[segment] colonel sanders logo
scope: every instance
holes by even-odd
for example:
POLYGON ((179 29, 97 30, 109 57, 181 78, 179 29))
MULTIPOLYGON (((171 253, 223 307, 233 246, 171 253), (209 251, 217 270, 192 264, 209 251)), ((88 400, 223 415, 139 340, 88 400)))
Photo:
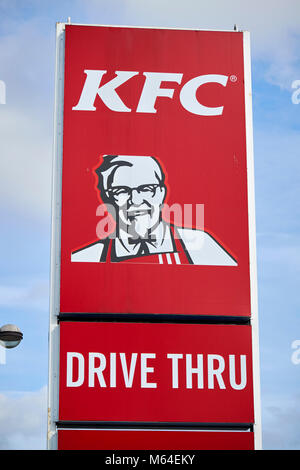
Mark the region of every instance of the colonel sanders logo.
POLYGON ((105 155, 100 166, 95 169, 98 180, 97 188, 103 202, 115 220, 115 230, 107 236, 72 252, 71 257, 71 262, 140 262, 166 264, 181 264, 227 266, 237 266, 237 261, 208 233, 203 230, 182 227, 166 222, 162 216, 162 211, 167 192, 167 188, 165 184, 165 175, 159 163, 154 157, 143 156, 105 155))

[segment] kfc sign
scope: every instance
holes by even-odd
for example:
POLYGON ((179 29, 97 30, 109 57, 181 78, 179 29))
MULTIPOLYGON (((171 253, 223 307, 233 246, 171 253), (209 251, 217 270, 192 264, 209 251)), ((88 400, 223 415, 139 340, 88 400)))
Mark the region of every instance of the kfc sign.
POLYGON ((251 316, 250 295, 249 246, 243 38, 242 33, 221 33, 132 28, 89 27, 66 25, 64 77, 64 105, 62 163, 60 312, 164 314, 251 316), (153 41, 160 46, 153 48, 153 41))
POLYGON ((49 362, 49 448, 85 448, 132 449, 132 438, 140 448, 180 448, 209 449, 260 448, 260 431, 255 240, 249 34, 236 31, 208 31, 57 24, 57 35, 53 202, 49 362), (164 436, 153 434, 158 427, 164 436))
MULTIPOLYGON (((83 70, 86 75, 86 79, 78 104, 71 109, 78 111, 93 111, 97 109, 94 103, 98 95, 106 106, 112 111, 121 112, 130 112, 133 110, 125 105, 115 90, 133 77, 140 74, 139 72, 115 71, 116 77, 101 86, 102 77, 108 72, 105 70, 83 70)), ((144 72, 145 80, 136 111, 138 113, 156 113, 155 103, 158 97, 162 97, 173 98, 174 92, 173 88, 160 87, 165 82, 174 82, 180 85, 183 77, 183 73, 172 73, 144 72)), ((224 75, 210 74, 196 77, 185 83, 181 89, 179 97, 181 105, 185 109, 191 113, 202 116, 215 116, 223 114, 223 106, 214 107, 202 105, 197 99, 196 95, 198 90, 201 85, 216 83, 225 87, 227 83, 228 77, 224 75)))

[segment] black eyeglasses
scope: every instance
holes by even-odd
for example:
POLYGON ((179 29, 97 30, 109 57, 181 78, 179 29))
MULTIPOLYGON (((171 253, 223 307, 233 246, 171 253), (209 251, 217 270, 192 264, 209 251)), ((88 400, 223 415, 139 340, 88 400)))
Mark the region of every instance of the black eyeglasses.
POLYGON ((108 189, 107 191, 110 195, 116 199, 128 199, 132 197, 132 193, 135 189, 138 193, 138 194, 142 194, 146 196, 153 196, 155 193, 158 187, 161 187, 161 184, 144 184, 146 185, 141 185, 133 188, 125 186, 118 186, 108 189))

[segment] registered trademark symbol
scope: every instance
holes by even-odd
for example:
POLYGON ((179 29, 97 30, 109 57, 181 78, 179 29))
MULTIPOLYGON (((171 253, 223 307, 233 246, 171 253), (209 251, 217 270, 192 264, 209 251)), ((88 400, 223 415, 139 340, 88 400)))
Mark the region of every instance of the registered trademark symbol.
POLYGON ((235 75, 231 75, 230 78, 231 83, 232 82, 236 82, 237 80, 237 76, 235 75))

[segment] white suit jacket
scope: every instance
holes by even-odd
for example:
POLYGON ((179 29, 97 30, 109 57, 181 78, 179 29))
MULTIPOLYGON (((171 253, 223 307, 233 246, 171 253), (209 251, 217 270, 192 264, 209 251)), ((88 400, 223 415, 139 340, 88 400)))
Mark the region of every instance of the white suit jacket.
MULTIPOLYGON (((237 266, 238 264, 231 254, 227 251, 208 233, 204 231, 195 229, 185 228, 170 226, 173 234, 177 236, 189 262, 188 264, 212 266, 237 266)), ((75 251, 71 255, 71 262, 105 262, 107 258, 107 254, 109 243, 113 243, 111 239, 107 238, 95 242, 75 251)), ((172 250, 162 251, 159 248, 150 254, 173 253, 177 251, 174 243, 172 250)), ((117 262, 125 260, 123 258, 110 259, 117 262)), ((127 258, 134 258, 133 255, 127 258)))

